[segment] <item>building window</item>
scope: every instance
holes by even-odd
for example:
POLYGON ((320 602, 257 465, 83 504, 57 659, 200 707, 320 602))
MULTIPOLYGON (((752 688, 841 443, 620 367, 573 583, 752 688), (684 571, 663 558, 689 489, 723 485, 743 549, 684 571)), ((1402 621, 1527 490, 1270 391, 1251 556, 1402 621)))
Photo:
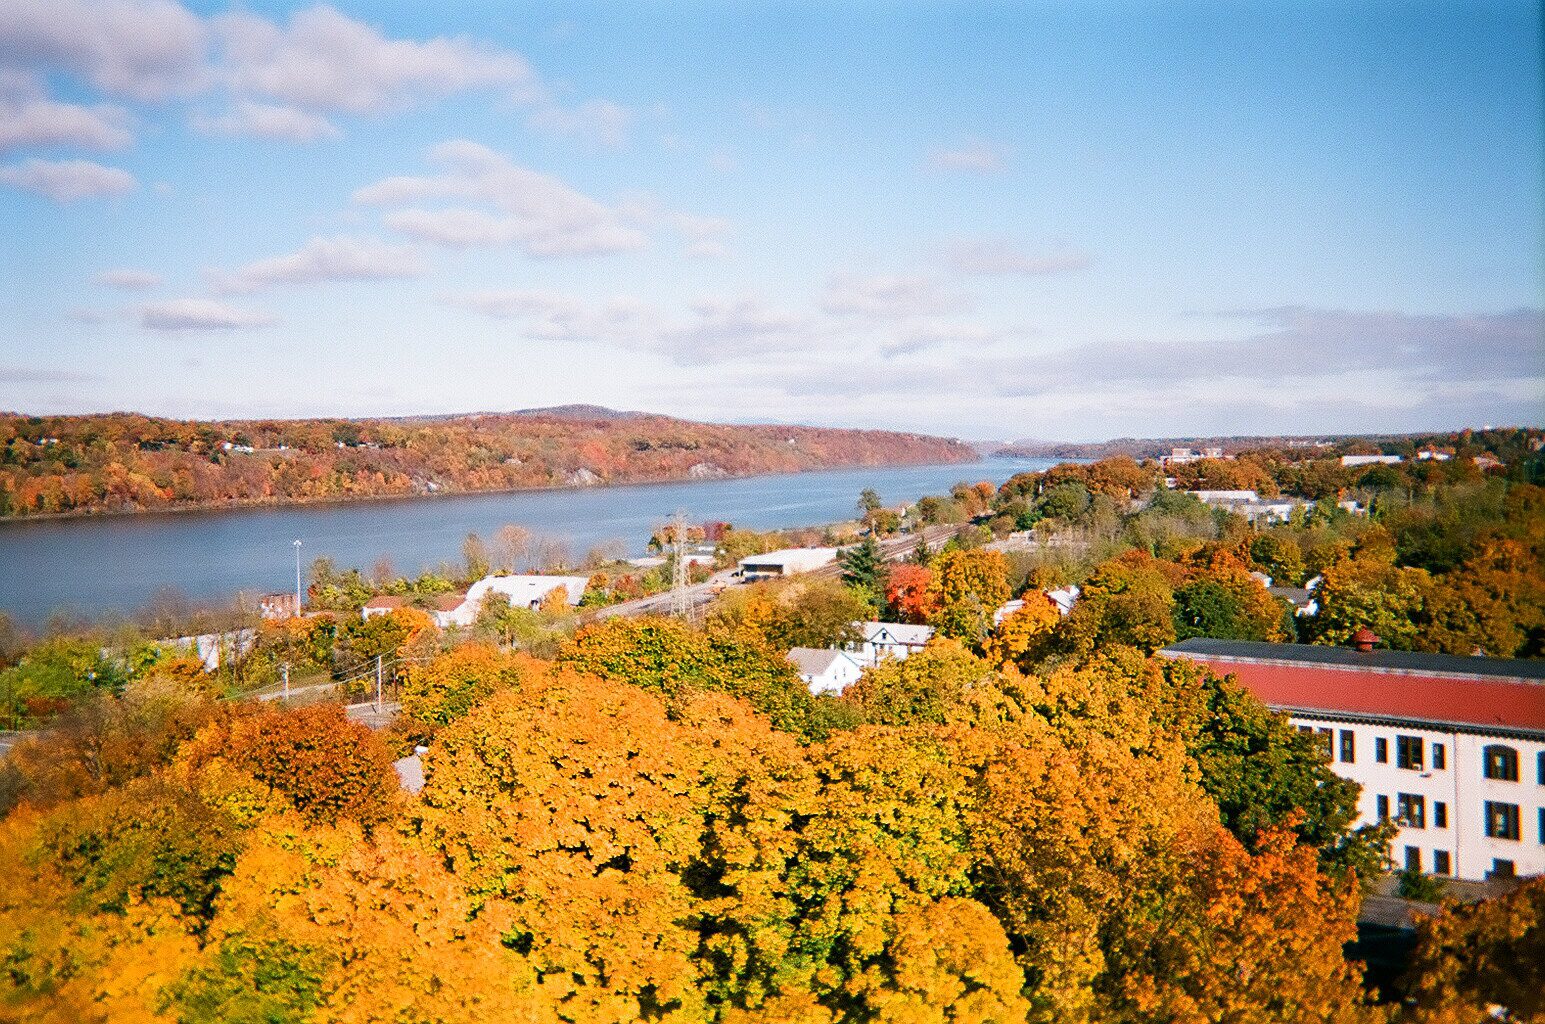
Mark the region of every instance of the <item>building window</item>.
POLYGON ((1435 801, 1433 809, 1434 828, 1447 828, 1447 807, 1445 801, 1435 801))
POLYGON ((1421 852, 1418 847, 1408 846, 1404 848, 1405 862, 1405 870, 1411 872, 1421 872, 1421 852))
MULTIPOLYGON (((1339 736, 1340 752, 1340 762, 1349 764, 1355 763, 1355 733, 1351 730, 1340 730, 1339 736)), ((1545 754, 1542 754, 1542 768, 1545 768, 1545 754)))
POLYGON ((1446 767, 1446 752, 1444 743, 1432 743, 1432 766, 1434 770, 1444 770, 1446 767))
POLYGON ((1387 763, 1388 759, 1388 753, 1387 740, 1381 737, 1375 739, 1375 759, 1377 763, 1387 763))
POLYGON ((1380 795, 1376 797, 1376 809, 1377 817, 1381 822, 1388 819, 1389 815, 1389 801, 1387 796, 1380 795))
POLYGON ((1396 763, 1399 768, 1419 771, 1423 770, 1423 741, 1421 737, 1401 735, 1397 736, 1396 763))
POLYGON ((1329 761, 1333 759, 1333 730, 1328 728, 1317 729, 1317 737, 1320 742, 1325 758, 1329 761))
POLYGON ((1545 751, 1542 751, 1537 754, 1537 782, 1541 785, 1545 785, 1545 751))
POLYGON ((1483 747, 1483 774, 1486 779, 1518 782, 1518 760, 1517 753, 1513 748, 1496 744, 1483 747))
POLYGON ((1451 865, 1449 852, 1444 850, 1434 851, 1434 873, 1442 875, 1446 875, 1451 874, 1451 865))
POLYGON ((1541 844, 1545 844, 1545 807, 1538 809, 1539 827, 1539 838, 1541 844))
POLYGON ((1515 841, 1519 839, 1519 805, 1501 802, 1487 801, 1484 806, 1485 820, 1485 833, 1487 837, 1515 841))
POLYGON ((1494 859, 1490 876, 1498 878, 1511 878, 1515 876, 1515 866, 1513 860, 1501 859, 1494 859))
POLYGON ((1406 826, 1412 828, 1425 828, 1425 796, 1419 795, 1402 793, 1397 795, 1397 811, 1400 821, 1406 826))

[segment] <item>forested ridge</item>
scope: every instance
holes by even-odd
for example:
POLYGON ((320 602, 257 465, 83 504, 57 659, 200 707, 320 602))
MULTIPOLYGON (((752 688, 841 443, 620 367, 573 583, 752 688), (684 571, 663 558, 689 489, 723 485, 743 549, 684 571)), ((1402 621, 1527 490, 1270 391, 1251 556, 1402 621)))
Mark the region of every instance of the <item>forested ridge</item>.
POLYGON ((290 503, 369 497, 510 490, 778 473, 847 467, 967 462, 978 458, 971 448, 952 440, 913 433, 774 425, 715 425, 649 415, 617 415, 586 408, 519 414, 485 414, 417 419, 184 421, 121 413, 79 416, 0 416, 0 516, 11 517, 290 503))

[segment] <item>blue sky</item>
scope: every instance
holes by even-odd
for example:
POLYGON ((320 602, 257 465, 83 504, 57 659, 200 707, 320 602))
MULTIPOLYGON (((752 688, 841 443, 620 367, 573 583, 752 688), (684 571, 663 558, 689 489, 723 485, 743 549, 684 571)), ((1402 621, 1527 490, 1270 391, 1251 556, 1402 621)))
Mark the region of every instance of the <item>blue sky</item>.
POLYGON ((187 417, 398 415, 590 402, 710 420, 768 420, 913 429, 977 438, 1397 431, 1545 421, 1541 27, 1534 3, 792 3, 180 5, 172 0, 7 0, 0 12, 0 408, 29 412, 137 411, 187 417))

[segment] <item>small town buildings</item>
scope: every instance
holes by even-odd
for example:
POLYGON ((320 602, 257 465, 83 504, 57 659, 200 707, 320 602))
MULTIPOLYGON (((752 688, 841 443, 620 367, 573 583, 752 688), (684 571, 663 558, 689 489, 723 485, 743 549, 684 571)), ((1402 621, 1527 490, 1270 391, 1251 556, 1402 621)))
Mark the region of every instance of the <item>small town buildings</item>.
POLYGON ((1379 464, 1399 464, 1403 461, 1400 455, 1380 455, 1343 455, 1340 460, 1342 467, 1350 467, 1379 464))
POLYGON ((563 599, 570 607, 578 605, 588 584, 588 578, 579 576, 523 575, 492 575, 479 580, 471 586, 465 594, 434 595, 425 602, 409 597, 387 595, 374 597, 362 607, 362 617, 366 619, 385 614, 396 608, 420 606, 443 629, 453 626, 468 627, 475 622, 485 598, 492 594, 504 594, 512 607, 537 609, 554 590, 561 590, 563 599))
POLYGON ((1226 458, 1221 447, 1204 447, 1197 453, 1188 448, 1174 447, 1168 456, 1161 456, 1159 460, 1161 467, 1166 468, 1175 465, 1179 465, 1206 459, 1222 459, 1226 458))
POLYGON ((902 661, 910 654, 922 650, 933 636, 935 631, 931 626, 872 621, 853 624, 863 637, 862 641, 850 650, 863 665, 875 665, 887 657, 902 661))
POLYGON ((860 678, 864 667, 853 655, 843 651, 832 649, 794 648, 788 652, 788 660, 795 666, 800 678, 807 686, 812 694, 838 694, 846 687, 860 678))
POLYGON ((258 601, 259 610, 262 618, 273 620, 297 617, 301 615, 301 607, 297 593, 281 593, 261 596, 258 601))
POLYGON ((1247 503, 1254 503, 1259 501, 1259 494, 1253 490, 1191 490, 1184 492, 1209 505, 1223 505, 1247 503))
POLYGON ((1378 639, 1365 629, 1355 639, 1367 650, 1193 638, 1160 651, 1162 655, 1201 662, 1220 675, 1232 675, 1269 707, 1287 715, 1292 725, 1321 739, 1334 772, 1361 785, 1358 824, 1392 818, 1400 827, 1390 849, 1398 867, 1469 880, 1545 873, 1545 661, 1538 661, 1372 650, 1378 639))
POLYGON ((206 673, 217 671, 223 661, 235 662, 250 651, 256 640, 256 629, 246 628, 220 632, 171 638, 158 641, 159 646, 174 650, 185 656, 194 658, 201 662, 206 673))
POLYGON ((836 561, 840 549, 833 547, 783 549, 745 558, 739 561, 739 570, 746 580, 790 576, 822 567, 836 561))

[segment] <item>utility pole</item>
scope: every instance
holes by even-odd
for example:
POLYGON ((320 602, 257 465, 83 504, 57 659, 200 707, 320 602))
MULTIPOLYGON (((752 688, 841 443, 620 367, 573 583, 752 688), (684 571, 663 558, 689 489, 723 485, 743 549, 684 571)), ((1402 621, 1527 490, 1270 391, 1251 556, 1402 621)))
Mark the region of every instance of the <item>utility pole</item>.
POLYGON ((289 665, 287 662, 282 665, 283 685, 283 699, 288 703, 289 695, 289 665))
POLYGON ((299 538, 294 541, 295 555, 296 577, 296 617, 301 616, 302 606, 301 569, 301 552, 302 542, 299 538))
POLYGON ((381 711, 382 689, 382 655, 378 653, 376 661, 376 689, 375 710, 378 715, 381 711))

